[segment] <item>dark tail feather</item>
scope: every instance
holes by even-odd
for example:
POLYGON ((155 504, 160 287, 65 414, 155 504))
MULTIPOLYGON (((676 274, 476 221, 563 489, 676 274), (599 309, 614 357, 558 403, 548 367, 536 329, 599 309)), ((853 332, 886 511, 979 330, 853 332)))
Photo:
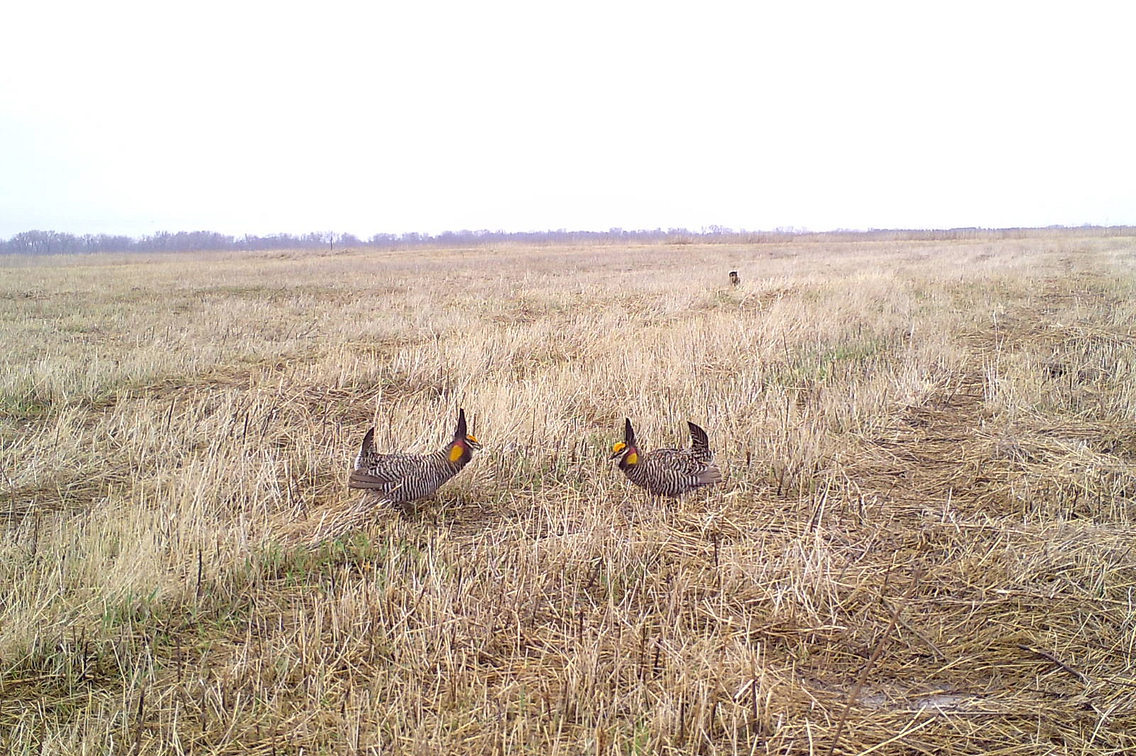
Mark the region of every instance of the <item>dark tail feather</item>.
POLYGON ((456 438, 464 439, 467 435, 467 424, 464 409, 459 409, 459 413, 457 427, 454 436, 456 438))
POLYGON ((366 433, 363 440, 360 452, 360 456, 365 457, 371 452, 373 445, 374 428, 372 427, 366 433))
POLYGON ((702 486, 707 485, 713 485, 721 482, 723 477, 718 467, 714 465, 711 465, 699 473, 697 477, 698 485, 702 486))
POLYGON ((361 471, 356 470, 351 472, 348 485, 349 489, 376 490, 380 490, 389 487, 389 481, 373 476, 361 471))
POLYGON ((702 428, 695 424, 688 421, 692 442, 692 449, 709 450, 709 443, 707 434, 702 428))
POLYGON ((634 433, 630 419, 625 417, 625 428, 624 441, 628 447, 634 447, 636 446, 634 433))

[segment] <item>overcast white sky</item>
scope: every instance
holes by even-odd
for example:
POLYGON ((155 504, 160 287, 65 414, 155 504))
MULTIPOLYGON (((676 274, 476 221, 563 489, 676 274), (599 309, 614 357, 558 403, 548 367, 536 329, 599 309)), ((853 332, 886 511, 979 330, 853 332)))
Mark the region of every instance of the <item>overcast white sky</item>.
POLYGON ((339 230, 366 237, 378 232, 703 227, 713 224, 748 229, 1136 224, 1136 3, 958 2, 466 2, 56 2, 8 3, 0 51, 0 239, 30 229, 139 235, 165 230, 212 230, 235 234, 339 230))

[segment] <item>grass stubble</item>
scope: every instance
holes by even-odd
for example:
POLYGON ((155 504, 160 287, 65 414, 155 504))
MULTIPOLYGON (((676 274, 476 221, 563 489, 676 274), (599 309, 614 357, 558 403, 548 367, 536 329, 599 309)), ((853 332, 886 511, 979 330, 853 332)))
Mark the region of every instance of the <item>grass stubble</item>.
POLYGON ((1 261, 0 331, 7 353, 0 373, 0 748, 4 753, 901 754, 1117 754, 1136 751, 1136 554, 1136 377, 1134 373, 1136 240, 1061 233, 1014 239, 612 247, 493 247, 435 251, 75 257, 1 261), (465 407, 485 448, 462 474, 409 515, 367 506, 344 486, 349 462, 372 422, 378 448, 423 452, 444 444, 457 407, 465 407), (686 418, 706 427, 727 480, 717 488, 663 507, 627 484, 606 459, 627 415, 646 447, 683 444, 686 418))

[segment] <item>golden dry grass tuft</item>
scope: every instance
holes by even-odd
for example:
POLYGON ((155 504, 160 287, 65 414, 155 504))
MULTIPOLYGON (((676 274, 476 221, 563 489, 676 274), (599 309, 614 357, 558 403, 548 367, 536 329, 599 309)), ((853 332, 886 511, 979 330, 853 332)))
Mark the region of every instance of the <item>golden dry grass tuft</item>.
POLYGON ((0 751, 13 754, 320 753, 587 754, 1118 754, 1136 751, 1136 360, 1136 238, 1064 235, 1012 239, 610 247, 493 247, 441 251, 85 257, 0 261, 0 472, 0 751), (345 488, 348 465, 371 423, 379 448, 423 452, 444 444, 459 406, 486 447, 461 475, 409 515, 368 505, 345 488), (664 507, 628 485, 606 458, 628 415, 646 447, 685 443, 685 419, 708 428, 726 483, 664 507))

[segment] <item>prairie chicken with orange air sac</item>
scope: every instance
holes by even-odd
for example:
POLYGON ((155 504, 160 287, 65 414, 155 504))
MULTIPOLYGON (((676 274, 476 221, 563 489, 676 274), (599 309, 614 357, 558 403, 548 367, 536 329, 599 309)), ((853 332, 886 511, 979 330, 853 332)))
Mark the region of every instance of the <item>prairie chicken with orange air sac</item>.
POLYGON ((465 413, 463 409, 459 411, 457 427, 452 441, 441 449, 430 454, 416 455, 399 453, 379 454, 373 448, 374 428, 369 429, 364 438, 349 479, 348 488, 377 492, 388 503, 401 504, 429 496, 466 466, 472 456, 472 451, 482 448, 476 437, 467 433, 465 413))
POLYGON ((624 440, 614 445, 611 459, 619 459, 618 466, 630 481, 657 496, 676 497, 700 487, 719 483, 722 479, 721 472, 714 463, 706 432, 694 423, 688 422, 692 443, 690 449, 677 449, 663 448, 644 453, 639 451, 630 419, 626 419, 624 440))

